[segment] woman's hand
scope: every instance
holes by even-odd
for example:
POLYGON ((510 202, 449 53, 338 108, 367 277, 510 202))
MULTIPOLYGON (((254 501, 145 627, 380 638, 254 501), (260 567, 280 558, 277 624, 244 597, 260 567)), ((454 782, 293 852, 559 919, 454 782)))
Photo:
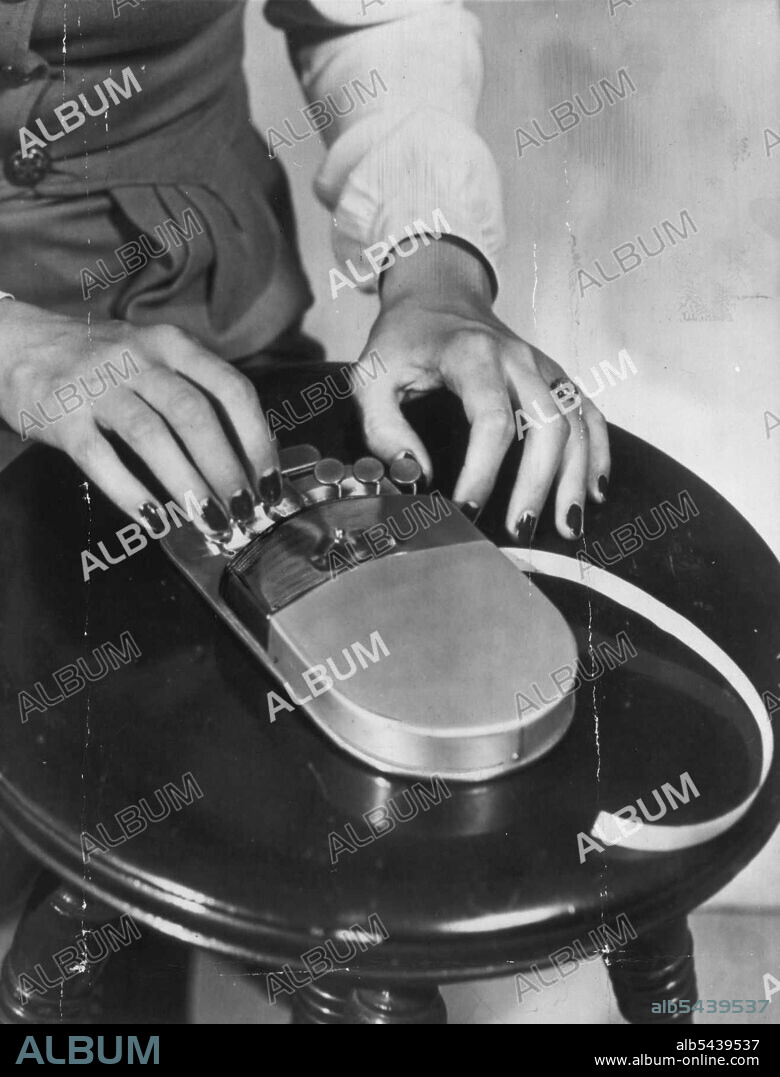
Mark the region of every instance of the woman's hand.
POLYGON ((424 446, 406 421, 398 407, 402 400, 445 386, 461 398, 471 430, 466 458, 452 497, 473 517, 485 506, 507 449, 518 435, 514 412, 521 407, 537 424, 526 431, 521 465, 506 515, 506 529, 522 544, 530 543, 542 507, 557 475, 555 523, 561 536, 571 539, 581 536, 586 495, 601 503, 605 498, 610 465, 606 423, 598 409, 584 397, 580 407, 561 415, 550 393, 550 384, 567 376, 558 364, 519 338, 492 313, 488 275, 476 256, 446 242, 435 242, 403 260, 398 260, 384 273, 381 312, 373 326, 363 354, 377 351, 389 373, 357 389, 368 445, 385 462, 407 449, 416 455, 430 480, 432 464, 424 446), (542 423, 533 405, 554 421, 542 423))
POLYGON ((281 493, 278 460, 256 393, 249 380, 176 327, 137 328, 122 322, 86 323, 22 303, 2 299, 0 303, 0 417, 24 436, 61 448, 129 516, 154 528, 154 514, 143 506, 160 506, 141 482, 123 464, 105 436, 111 430, 132 448, 179 505, 191 490, 204 512, 198 524, 213 533, 226 529, 228 514, 237 519, 250 518, 258 491, 263 501, 274 503, 281 493), (44 421, 38 402, 51 421, 44 421))

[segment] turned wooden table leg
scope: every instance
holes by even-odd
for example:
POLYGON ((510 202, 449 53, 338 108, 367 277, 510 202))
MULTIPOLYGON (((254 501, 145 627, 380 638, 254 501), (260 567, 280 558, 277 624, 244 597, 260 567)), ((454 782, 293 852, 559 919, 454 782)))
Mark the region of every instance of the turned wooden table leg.
POLYGON ((293 1000, 293 1024, 447 1024, 446 1007, 437 986, 394 985, 385 987, 361 985, 357 979, 343 976, 328 976, 297 991, 293 1000))
POLYGON ((632 1024, 693 1024, 692 1014, 680 1014, 677 1004, 681 999, 688 1000, 691 1007, 698 998, 693 955, 693 940, 685 917, 646 932, 605 956, 605 961, 621 1014, 632 1024), (665 1003, 668 1011, 670 1001, 675 1004, 677 1013, 653 1013, 653 1004, 665 1003))
POLYGON ((129 916, 121 916, 113 909, 85 896, 75 888, 61 884, 52 889, 53 877, 47 875, 40 879, 27 903, 0 975, 0 1022, 16 1024, 87 1022, 95 1016, 94 993, 96 983, 110 955, 141 936, 140 929, 129 916))
POLYGON ((356 981, 344 976, 327 976, 296 991, 292 1003, 292 1024, 347 1024, 347 1009, 356 981))
POLYGON ((394 985, 383 988, 362 985, 356 988, 350 998, 347 1010, 347 1024, 447 1024, 446 1005, 436 985, 394 985))

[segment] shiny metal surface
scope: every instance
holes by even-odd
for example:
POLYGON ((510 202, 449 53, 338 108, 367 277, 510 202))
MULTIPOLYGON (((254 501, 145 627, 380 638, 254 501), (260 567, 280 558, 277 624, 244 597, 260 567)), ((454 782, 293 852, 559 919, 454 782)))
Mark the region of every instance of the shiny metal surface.
POLYGON ((423 472, 418 460, 408 457, 403 457, 393 461, 390 467, 389 476, 392 482, 405 492, 416 492, 423 477, 423 472))
POLYGON ((309 470, 314 467, 321 457, 319 450, 315 446, 306 443, 279 449, 279 461, 281 471, 288 476, 292 477, 309 470))
POLYGON ((520 719, 514 698, 517 692, 531 693, 532 685, 549 679, 549 673, 566 663, 574 665, 577 655, 575 639, 557 608, 490 542, 485 540, 377 559, 286 606, 271 618, 268 651, 282 679, 300 693, 303 671, 332 659, 342 670, 345 664, 344 650, 378 632, 389 653, 307 703, 307 711, 316 723, 342 747, 383 772, 421 776, 439 775, 450 780, 479 781, 517 769, 551 749, 566 732, 574 713, 574 698, 560 695, 520 719))
POLYGON ((340 496, 341 490, 341 484, 347 472, 344 465, 340 460, 330 457, 319 460, 313 469, 313 476, 316 482, 329 489, 331 496, 340 496))
POLYGON ((374 457, 366 456, 356 461, 352 469, 355 480, 365 486, 368 493, 379 493, 379 485, 385 474, 384 464, 374 457))
POLYGON ((269 618, 267 643, 230 608, 219 591, 225 562, 209 553, 198 531, 190 525, 171 535, 164 544, 179 568, 252 652, 299 696, 304 696, 302 673, 332 658, 343 669, 343 650, 379 632, 390 653, 305 704, 306 714, 341 747, 383 773, 425 776, 436 774, 448 780, 480 781, 515 770, 549 751, 565 733, 574 715, 574 696, 565 695, 520 718, 514 698, 517 692, 531 693, 533 683, 548 682, 550 673, 567 663, 573 666, 577 656, 575 639, 557 608, 488 540, 428 549, 372 561, 297 599, 269 618))
MULTIPOLYGON (((528 714, 517 708, 517 692, 527 696, 559 666, 576 663, 576 642, 563 617, 530 580, 441 495, 405 496, 387 480, 381 462, 366 456, 349 469, 334 458, 322 460, 310 445, 286 455, 284 483, 291 515, 263 528, 251 543, 236 552, 207 543, 193 524, 186 524, 163 541, 167 553, 238 636, 284 683, 277 697, 299 707, 339 746, 384 773, 478 782, 519 768, 552 748, 565 733, 575 712, 572 695, 545 696, 528 714), (345 500, 329 501, 329 480, 347 484, 345 500), (316 667, 324 669, 318 692, 302 676, 316 667), (363 483, 381 483, 381 496, 359 496, 363 483), (333 570, 333 549, 341 549, 345 570, 333 570), (368 648, 372 656, 355 664, 356 644, 368 648), (330 672, 333 664, 352 673, 342 678, 330 672), (380 637, 388 654, 376 651, 380 637), (310 507, 293 511, 296 500, 310 507)), ((417 461, 399 461, 408 466, 401 477, 411 478, 417 461)))

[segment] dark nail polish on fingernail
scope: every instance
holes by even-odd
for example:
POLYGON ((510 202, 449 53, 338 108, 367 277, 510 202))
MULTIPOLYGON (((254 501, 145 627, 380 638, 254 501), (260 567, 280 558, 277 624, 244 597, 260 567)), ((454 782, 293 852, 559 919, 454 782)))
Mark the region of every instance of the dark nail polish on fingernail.
POLYGON ((153 535, 155 531, 164 531, 164 524, 161 507, 151 502, 143 503, 139 508, 139 513, 148 529, 153 535))
POLYGON ((230 527, 228 519, 221 507, 213 498, 207 498, 200 502, 203 519, 207 527, 212 531, 221 533, 229 530, 230 527))
POLYGON ((581 507, 577 504, 573 504, 568 511, 566 518, 566 524, 572 533, 573 538, 579 538, 582 533, 582 528, 583 516, 581 507))
POLYGON ((481 508, 475 501, 468 501, 466 502, 456 502, 457 507, 470 522, 476 523, 481 513, 481 508))
POLYGON ((597 486, 599 492, 602 498, 606 500, 608 493, 609 479, 604 475, 600 475, 598 479, 597 486))
POLYGON ((274 469, 269 471, 260 478, 259 485, 259 495, 264 505, 274 505, 278 503, 282 496, 282 477, 279 469, 274 469))
POLYGON ((233 518, 240 522, 249 522, 254 516, 255 503, 250 491, 244 488, 235 493, 230 500, 230 511, 233 518))
POLYGON ((536 516, 530 512, 524 512, 516 526, 516 539, 521 546, 528 547, 532 544, 538 522, 536 516))

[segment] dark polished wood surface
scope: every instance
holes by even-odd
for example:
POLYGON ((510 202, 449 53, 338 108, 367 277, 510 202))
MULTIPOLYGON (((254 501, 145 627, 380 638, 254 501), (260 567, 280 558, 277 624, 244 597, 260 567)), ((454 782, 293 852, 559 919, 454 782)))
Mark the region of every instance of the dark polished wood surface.
MULTIPOLYGON (((350 824, 365 838, 363 813, 393 796, 403 811, 408 780, 383 778, 334 747, 303 715, 282 713, 270 724, 265 700, 276 684, 180 577, 156 544, 83 582, 79 551, 102 540, 117 552, 115 533, 126 522, 59 452, 35 446, 0 475, 0 820, 27 847, 69 881, 173 935, 276 967, 376 912, 390 936, 364 953, 359 967, 366 980, 447 979, 511 971, 511 963, 537 960, 624 912, 639 930, 682 916, 736 875, 768 838, 780 817, 779 762, 746 819, 714 842, 675 854, 639 853, 617 846, 579 862, 576 834, 588 831, 599 809, 616 810, 689 772, 701 795, 663 821, 692 822, 726 810, 742 799, 754 777, 739 724, 740 704, 707 666, 637 617, 568 584, 537 581, 570 620, 580 645, 626 630, 641 655, 578 693, 576 717, 567 737, 546 758, 513 776, 480 785, 451 786, 451 797, 332 865, 327 836, 350 824), (40 681, 53 692, 52 672, 129 630, 142 656, 22 725, 17 695, 40 681), (191 771, 204 796, 109 851, 82 862, 80 834, 102 824, 116 837, 115 813, 145 797, 154 809, 154 792, 191 771)), ((776 691, 780 676, 780 571, 770 550, 730 505, 683 467, 640 440, 612 428, 614 461, 609 504, 586 512, 586 537, 615 555, 609 533, 641 516, 653 530, 652 509, 688 490, 699 514, 609 568, 687 616, 731 655, 761 691, 776 691)), ((435 457, 438 488, 449 494, 464 452, 465 428, 460 406, 447 394, 435 394, 408 409, 435 457)), ((364 450, 351 399, 280 437, 283 443, 313 442, 325 453, 352 460, 364 450)), ((260 388, 266 407, 290 400, 301 415, 300 390, 317 380, 320 368, 307 366, 261 375, 260 388)), ((481 527, 503 546, 501 523, 520 444, 506 464, 481 527)), ((547 510, 535 540, 540 548, 571 554, 586 547, 558 539, 547 510)))

